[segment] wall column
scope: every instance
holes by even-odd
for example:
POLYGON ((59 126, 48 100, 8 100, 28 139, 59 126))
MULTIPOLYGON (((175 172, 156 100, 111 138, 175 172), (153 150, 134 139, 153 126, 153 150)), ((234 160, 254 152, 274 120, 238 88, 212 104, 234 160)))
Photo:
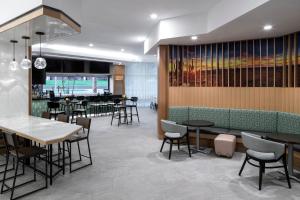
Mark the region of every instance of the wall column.
POLYGON ((157 118, 158 124, 157 122, 158 134, 158 138, 161 139, 163 138, 163 133, 161 129, 160 122, 161 119, 166 119, 168 114, 168 105, 169 91, 168 70, 168 46, 162 45, 158 47, 158 52, 157 54, 159 59, 158 74, 158 97, 157 101, 158 105, 158 114, 157 118))

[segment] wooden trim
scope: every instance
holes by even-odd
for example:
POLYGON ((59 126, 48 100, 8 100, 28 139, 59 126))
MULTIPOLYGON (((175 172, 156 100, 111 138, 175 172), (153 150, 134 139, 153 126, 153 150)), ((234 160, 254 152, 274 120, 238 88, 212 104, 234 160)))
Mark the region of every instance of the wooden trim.
POLYGON ((158 100, 157 98, 158 105, 158 109, 157 113, 158 113, 157 121, 158 127, 157 125, 158 131, 158 136, 161 140, 162 139, 164 135, 162 130, 161 129, 160 124, 160 120, 162 119, 166 119, 168 115, 169 99, 169 93, 168 64, 168 46, 162 45, 158 48, 159 61, 158 72, 158 100))
POLYGON ((294 87, 298 87, 298 76, 297 78, 298 70, 298 55, 297 57, 298 53, 298 46, 297 48, 298 39, 299 39, 297 34, 295 32, 294 37, 294 87))
POLYGON ((58 19, 62 21, 78 32, 81 32, 81 26, 74 20, 62 11, 48 6, 43 5, 35 8, 11 20, 0 25, 0 33, 8 30, 25 23, 30 21, 41 16, 45 16, 52 17, 58 19))
MULTIPOLYGON (((28 71, 28 114, 31 115, 32 115, 32 69, 31 67, 28 71)), ((28 47, 28 57, 32 62, 32 47, 30 47, 32 46, 28 47)))

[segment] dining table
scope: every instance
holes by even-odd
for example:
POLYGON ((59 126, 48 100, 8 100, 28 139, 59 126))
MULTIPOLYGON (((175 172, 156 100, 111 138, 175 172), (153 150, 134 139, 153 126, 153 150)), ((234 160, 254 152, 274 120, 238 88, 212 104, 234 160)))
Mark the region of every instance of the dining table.
POLYGON ((266 133, 265 137, 264 135, 263 137, 270 140, 286 144, 287 146, 287 158, 288 156, 287 162, 288 170, 290 178, 298 182, 300 182, 300 174, 296 174, 294 170, 294 146, 300 144, 300 135, 296 134, 284 133, 266 133))
POLYGON ((18 116, 10 116, 0 117, 0 129, 8 132, 15 133, 16 135, 38 144, 48 146, 48 151, 49 159, 49 164, 50 171, 48 176, 50 180, 50 185, 52 185, 53 177, 57 175, 61 171, 65 174, 65 146, 64 142, 67 138, 73 134, 78 133, 82 128, 82 126, 56 121, 28 115, 22 115, 18 116), (59 169, 54 175, 53 171, 53 167, 54 163, 53 158, 53 145, 63 142, 62 161, 62 166, 56 165, 59 169))
POLYGON ((199 152, 201 153, 208 154, 210 153, 210 149, 208 148, 200 147, 200 128, 205 127, 209 127, 214 126, 214 123, 210 121, 204 120, 187 120, 182 122, 182 125, 189 126, 187 127, 191 130, 196 130, 196 148, 194 148, 192 149, 192 153, 196 153, 199 152))

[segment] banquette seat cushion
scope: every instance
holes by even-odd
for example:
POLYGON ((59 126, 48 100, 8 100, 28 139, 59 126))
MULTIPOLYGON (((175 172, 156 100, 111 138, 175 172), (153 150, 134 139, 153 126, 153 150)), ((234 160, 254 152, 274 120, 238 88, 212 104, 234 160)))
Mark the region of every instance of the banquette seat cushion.
POLYGON ((282 112, 278 112, 277 128, 277 132, 280 133, 298 134, 300 134, 300 115, 289 113, 282 112))
POLYGON ((277 112, 265 111, 252 110, 240 109, 230 109, 230 129, 237 130, 243 130, 261 132, 267 132, 271 133, 276 132, 276 130, 277 112))
POLYGON ((210 121, 214 122, 215 125, 213 126, 217 127, 228 128, 230 127, 229 120, 230 122, 229 114, 230 116, 229 109, 215 108, 194 107, 190 107, 188 111, 189 111, 189 120, 196 120, 198 119, 210 121))
POLYGON ((213 134, 229 134, 237 136, 240 136, 242 131, 251 131, 251 133, 262 136, 264 136, 268 133, 283 133, 300 134, 300 115, 289 113, 270 111, 239 109, 213 108, 199 107, 170 107, 168 119, 176 122, 181 123, 186 120, 196 120, 198 119, 211 121, 215 123, 215 127, 202 127, 201 130, 208 133, 213 134))

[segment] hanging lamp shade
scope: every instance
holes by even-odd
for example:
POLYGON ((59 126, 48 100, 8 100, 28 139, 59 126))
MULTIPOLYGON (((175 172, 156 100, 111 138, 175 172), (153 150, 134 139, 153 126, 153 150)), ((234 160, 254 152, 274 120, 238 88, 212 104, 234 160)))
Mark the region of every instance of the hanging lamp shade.
POLYGON ((45 34, 42 32, 36 32, 37 35, 39 35, 40 43, 40 52, 39 57, 35 60, 34 64, 35 68, 40 69, 45 69, 47 65, 47 63, 45 59, 45 58, 42 57, 41 48, 41 36, 45 34))
POLYGON ((23 60, 22 60, 20 64, 21 68, 26 69, 30 69, 32 64, 31 60, 29 59, 28 58, 28 51, 27 53, 28 49, 28 41, 30 38, 31 37, 24 36, 21 38, 25 40, 25 56, 23 60))

